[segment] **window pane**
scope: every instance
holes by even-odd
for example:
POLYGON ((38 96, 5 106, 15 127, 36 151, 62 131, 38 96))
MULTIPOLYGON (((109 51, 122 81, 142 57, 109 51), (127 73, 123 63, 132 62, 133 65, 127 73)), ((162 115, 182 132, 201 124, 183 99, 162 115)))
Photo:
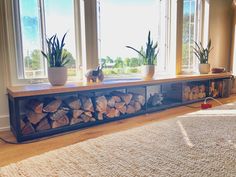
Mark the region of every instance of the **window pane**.
POLYGON ((110 76, 119 76, 123 75, 132 77, 136 76, 140 76, 141 70, 142 58, 137 55, 134 51, 127 48, 125 46, 129 45, 141 51, 141 47, 146 48, 146 43, 149 29, 151 32, 151 36, 154 41, 158 41, 160 50, 157 61, 158 65, 158 70, 162 72, 165 68, 166 63, 165 58, 165 34, 163 34, 163 30, 166 30, 165 11, 166 9, 161 6, 165 1, 155 0, 97 0, 98 8, 98 32, 99 54, 100 63, 106 63, 104 71, 105 75, 110 76))
POLYGON ((41 51, 40 53, 42 45, 41 47, 42 42, 41 40, 40 19, 38 1, 36 0, 21 0, 19 1, 20 9, 20 19, 21 23, 22 41, 23 56, 24 68, 24 72, 25 78, 29 79, 32 78, 40 78, 45 77, 45 64, 43 58, 42 60, 41 51))
POLYGON ((194 43, 194 41, 196 41, 198 37, 197 34, 197 29, 198 22, 196 16, 197 14, 195 9, 196 9, 197 0, 184 0, 183 3, 184 3, 183 10, 183 30, 182 49, 182 71, 190 72, 194 72, 196 69, 196 65, 197 63, 194 55, 192 49, 192 47, 194 43))
POLYGON ((68 56, 71 60, 69 61, 71 62, 67 64, 68 70, 68 76, 76 76, 76 62, 75 58, 76 54, 75 43, 75 34, 74 15, 74 7, 73 0, 45 0, 45 15, 46 31, 47 37, 49 37, 55 34, 58 34, 60 40, 67 31, 67 35, 65 41, 65 48, 64 52, 66 52, 68 56))

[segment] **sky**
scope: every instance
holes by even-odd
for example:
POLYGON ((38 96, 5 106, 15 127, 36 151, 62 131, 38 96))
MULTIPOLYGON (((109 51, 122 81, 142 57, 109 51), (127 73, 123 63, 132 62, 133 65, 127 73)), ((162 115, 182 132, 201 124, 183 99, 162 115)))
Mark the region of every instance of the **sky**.
MULTIPOLYGON (((66 45, 65 47, 70 49, 71 53, 75 56, 75 42, 74 13, 73 0, 47 0, 45 2, 46 24, 46 33, 47 37, 51 37, 52 35, 57 34, 60 40, 64 34, 64 33, 68 32, 65 41, 66 45)), ((36 48, 41 48, 40 28, 39 17, 40 17, 37 2, 38 4, 38 0, 20 0, 20 10, 21 14, 22 22, 23 40, 23 44, 25 51, 24 50, 25 55, 36 48)))
POLYGON ((113 58, 120 57, 136 57, 137 53, 126 48, 125 46, 130 45, 138 49, 146 45, 147 37, 150 29, 152 37, 156 42, 158 33, 158 7, 157 0, 138 0, 140 1, 132 0, 128 1, 122 0, 100 0, 100 21, 101 29, 100 33, 101 43, 101 57, 109 56, 113 58))
MULTIPOLYGON (((130 45, 138 49, 145 45, 149 29, 155 42, 161 37, 158 34, 158 22, 160 15, 163 11, 159 5, 160 0, 100 0, 101 9, 100 14, 100 21, 101 57, 109 56, 113 58, 120 57, 134 57, 138 55, 124 46, 130 45)), ((74 16, 73 0, 45 0, 46 21, 47 37, 49 37, 56 33, 57 33, 60 39, 66 31, 68 34, 66 38, 66 47, 69 48, 73 55, 75 56, 75 42, 74 19, 73 14, 74 16)), ((39 37, 41 32, 34 29, 39 29, 39 22, 35 26, 28 26, 23 29, 25 38, 24 46, 28 49, 40 46, 41 41, 39 37)), ((22 17, 30 17, 39 18, 39 12, 37 8, 38 0, 21 0, 20 5, 22 17)), ((184 13, 188 13, 190 8, 189 3, 185 3, 184 8, 184 13)))

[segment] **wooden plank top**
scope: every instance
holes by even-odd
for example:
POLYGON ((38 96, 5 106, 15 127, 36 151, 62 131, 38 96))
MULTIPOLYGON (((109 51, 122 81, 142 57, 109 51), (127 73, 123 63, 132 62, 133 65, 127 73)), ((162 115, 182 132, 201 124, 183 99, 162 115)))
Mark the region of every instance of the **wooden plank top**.
POLYGON ((113 80, 105 81, 98 83, 76 82, 70 83, 69 81, 66 85, 62 86, 52 86, 48 83, 42 84, 36 84, 17 86, 10 86, 7 88, 8 94, 9 94, 13 97, 16 97, 33 96, 50 94, 59 93, 73 92, 80 91, 86 91, 100 89, 113 88, 135 86, 149 85, 170 82, 185 81, 211 79, 224 78, 228 78, 232 76, 232 74, 228 72, 225 73, 209 74, 184 75, 164 76, 160 76, 157 78, 151 80, 133 79, 113 80))

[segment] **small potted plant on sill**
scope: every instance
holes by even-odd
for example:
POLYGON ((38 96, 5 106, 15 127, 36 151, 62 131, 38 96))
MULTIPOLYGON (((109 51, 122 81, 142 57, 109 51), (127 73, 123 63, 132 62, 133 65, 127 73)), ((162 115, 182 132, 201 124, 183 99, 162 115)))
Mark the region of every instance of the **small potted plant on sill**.
POLYGON ((157 58, 158 53, 159 53, 158 45, 157 41, 155 44, 151 38, 151 33, 149 30, 148 36, 148 40, 146 44, 146 49, 145 51, 141 50, 140 51, 130 46, 126 46, 126 47, 131 49, 138 53, 143 59, 143 67, 142 65, 143 76, 145 80, 152 79, 155 72, 155 66, 157 58))
POLYGON ((200 41, 198 45, 198 43, 194 41, 194 42, 196 46, 197 47, 193 47, 193 51, 196 56, 198 59, 200 63, 199 64, 199 70, 200 74, 208 74, 210 71, 210 64, 208 62, 209 55, 210 51, 214 48, 211 48, 211 39, 209 39, 208 43, 206 48, 205 49, 200 41))
POLYGON ((67 33, 65 33, 61 41, 60 42, 56 34, 51 37, 46 39, 47 45, 47 53, 46 53, 43 51, 41 51, 42 55, 47 59, 48 65, 48 79, 52 86, 60 86, 65 85, 65 84, 67 80, 67 69, 65 66, 70 60, 68 59, 66 54, 63 53, 63 49, 65 45, 64 41, 67 33))

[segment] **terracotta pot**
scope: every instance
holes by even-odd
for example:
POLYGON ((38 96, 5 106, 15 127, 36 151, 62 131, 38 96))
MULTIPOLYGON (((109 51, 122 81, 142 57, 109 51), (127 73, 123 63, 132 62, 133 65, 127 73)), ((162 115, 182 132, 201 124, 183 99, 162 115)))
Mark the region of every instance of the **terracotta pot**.
POLYGON ((210 64, 208 63, 206 64, 199 64, 199 70, 200 74, 208 74, 210 71, 210 64))
POLYGON ((152 79, 155 72, 155 65, 143 65, 142 67, 142 71, 143 77, 145 80, 152 79))
POLYGON ((65 67, 52 67, 48 68, 48 79, 52 86, 61 86, 65 85, 65 84, 67 80, 67 68, 65 67))

